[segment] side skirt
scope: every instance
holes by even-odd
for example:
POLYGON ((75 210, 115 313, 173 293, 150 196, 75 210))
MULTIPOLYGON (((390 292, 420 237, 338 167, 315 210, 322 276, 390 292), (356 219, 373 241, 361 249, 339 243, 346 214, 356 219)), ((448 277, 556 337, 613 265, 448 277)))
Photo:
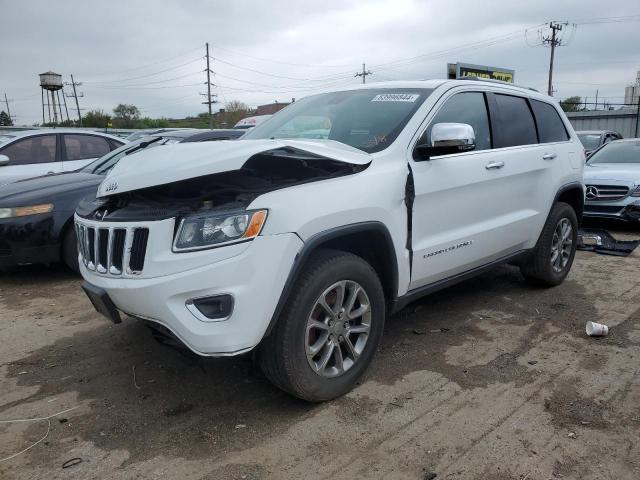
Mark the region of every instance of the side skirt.
POLYGON ((403 296, 396 298, 392 306, 391 313, 395 313, 399 311, 409 304, 417 300, 422 297, 453 285, 462 282, 485 272, 493 269, 498 266, 503 264, 517 261, 527 256, 531 250, 522 250, 500 258, 492 262, 438 281, 409 291, 403 296))

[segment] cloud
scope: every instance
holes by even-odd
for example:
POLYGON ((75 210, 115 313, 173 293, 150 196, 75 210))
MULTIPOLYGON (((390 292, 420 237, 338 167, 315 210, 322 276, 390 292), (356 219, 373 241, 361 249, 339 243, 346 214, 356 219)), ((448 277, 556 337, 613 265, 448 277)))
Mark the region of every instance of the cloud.
MULTIPOLYGON (((389 0, 328 2, 324 1, 168 1, 102 2, 73 0, 62 2, 26 1, 5 3, 2 12, 4 41, 0 43, 0 90, 15 101, 10 105, 20 124, 41 121, 40 95, 37 74, 50 69, 83 82, 81 108, 111 110, 117 103, 134 103, 148 116, 180 117, 205 111, 200 93, 205 91, 204 42, 210 42, 219 102, 237 99, 253 105, 302 97, 316 91, 355 84, 361 80, 353 76, 364 61, 374 74, 367 81, 444 77, 447 62, 461 61, 516 69, 516 81, 545 91, 549 51, 543 47, 527 45, 537 40, 537 28, 530 29, 525 40, 524 30, 552 19, 582 22, 586 19, 640 15, 637 2, 630 0, 609 3, 604 11, 601 2, 590 0, 579 2, 540 1, 536 2, 436 1, 389 0), (414 57, 413 61, 393 62, 414 57), (485 40, 496 39, 491 46, 485 40)), ((609 97, 613 101, 621 101, 625 85, 633 81, 639 65, 636 46, 640 43, 640 22, 579 24, 569 44, 557 50, 554 85, 560 98, 573 95, 609 97)))

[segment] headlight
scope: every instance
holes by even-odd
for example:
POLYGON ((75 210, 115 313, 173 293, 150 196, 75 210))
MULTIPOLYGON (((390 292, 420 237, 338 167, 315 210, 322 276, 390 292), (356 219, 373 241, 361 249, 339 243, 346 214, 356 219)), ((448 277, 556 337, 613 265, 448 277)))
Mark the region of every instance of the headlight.
POLYGON ((26 216, 52 212, 54 205, 52 204, 42 204, 38 205, 21 207, 5 208, 0 208, 0 219, 5 218, 10 218, 26 216))
POLYGON ((266 220, 267 210, 255 210, 220 214, 214 213, 182 218, 175 238, 173 248, 175 252, 199 250, 253 239, 259 234, 266 220))
POLYGON ((631 196, 636 197, 640 197, 640 186, 638 186, 632 194, 631 196))

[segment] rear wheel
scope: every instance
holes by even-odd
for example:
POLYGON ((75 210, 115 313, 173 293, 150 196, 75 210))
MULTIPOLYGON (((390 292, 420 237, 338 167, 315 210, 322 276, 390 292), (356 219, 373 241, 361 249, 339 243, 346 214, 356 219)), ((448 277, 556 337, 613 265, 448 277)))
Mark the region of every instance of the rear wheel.
POLYGON ((352 389, 371 361, 381 338, 384 322, 385 303, 383 290, 375 270, 361 258, 349 253, 331 250, 322 250, 314 254, 300 276, 276 325, 270 335, 263 340, 259 352, 260 365, 265 374, 275 385, 297 397, 310 401, 322 401, 336 398, 352 389))
POLYGON ((79 272, 78 257, 78 247, 76 234, 72 224, 66 231, 63 237, 62 246, 62 260, 69 268, 75 272, 79 272))
POLYGON ((562 283, 570 271, 576 253, 578 222, 575 212, 571 206, 562 202, 558 202, 554 206, 532 255, 521 264, 520 268, 523 275, 528 281, 547 286, 554 286, 562 283))

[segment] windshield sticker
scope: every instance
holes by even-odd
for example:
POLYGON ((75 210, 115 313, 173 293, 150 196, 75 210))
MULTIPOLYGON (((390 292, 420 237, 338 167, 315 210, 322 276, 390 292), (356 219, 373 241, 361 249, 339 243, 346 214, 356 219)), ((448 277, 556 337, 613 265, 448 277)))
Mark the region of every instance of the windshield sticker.
POLYGON ((379 94, 374 97, 370 102, 409 102, 413 103, 419 98, 420 94, 408 94, 392 93, 387 94, 379 94))

